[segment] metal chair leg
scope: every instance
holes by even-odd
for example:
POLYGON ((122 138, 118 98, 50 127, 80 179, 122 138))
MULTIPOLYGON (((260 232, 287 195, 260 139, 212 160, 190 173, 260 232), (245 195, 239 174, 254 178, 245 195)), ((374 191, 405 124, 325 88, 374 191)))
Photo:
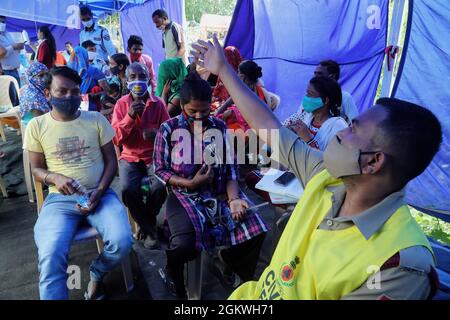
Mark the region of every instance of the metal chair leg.
POLYGON ((133 274, 130 260, 130 256, 128 256, 123 259, 121 264, 125 285, 127 293, 131 292, 134 288, 133 274))
POLYGON ((204 254, 202 250, 194 261, 190 261, 187 265, 187 288, 188 296, 189 300, 200 300, 202 291, 203 270, 204 254))
POLYGON ((28 152, 27 150, 23 150, 23 162, 24 174, 28 195, 30 203, 35 201, 33 190, 32 176, 31 172, 31 168, 29 160, 28 152))

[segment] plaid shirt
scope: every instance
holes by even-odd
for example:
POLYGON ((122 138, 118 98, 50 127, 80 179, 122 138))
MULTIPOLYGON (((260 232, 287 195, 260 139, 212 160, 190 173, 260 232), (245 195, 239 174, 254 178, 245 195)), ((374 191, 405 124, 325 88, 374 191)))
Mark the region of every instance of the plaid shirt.
MULTIPOLYGON (((174 174, 187 179, 192 179, 205 162, 203 158, 204 154, 210 154, 214 161, 214 179, 211 184, 205 185, 194 191, 172 186, 168 186, 169 191, 173 192, 185 209, 194 227, 196 234, 196 246, 198 250, 204 249, 209 251, 217 247, 227 247, 238 244, 250 239, 263 232, 268 232, 268 227, 256 210, 252 210, 242 222, 236 223, 236 227, 230 231, 226 228, 224 236, 219 239, 208 222, 207 212, 199 199, 222 198, 218 200, 222 216, 232 218, 226 195, 226 186, 228 181, 238 181, 238 167, 234 162, 229 160, 229 155, 226 151, 226 125, 220 120, 210 116, 204 125, 203 139, 195 139, 184 116, 180 115, 165 122, 161 125, 154 144, 154 160, 155 174, 166 184, 174 174), (174 134, 175 129, 185 129, 190 135, 191 144, 190 165, 180 161, 186 151, 178 145, 183 141, 183 134, 174 134), (216 147, 221 144, 215 139, 221 139, 224 153, 216 153, 216 147), (201 150, 200 159, 196 158, 195 150, 201 150), (227 159, 221 159, 220 154, 226 155, 227 159), (220 137, 216 135, 213 140, 212 135, 220 133, 220 137), (194 159, 199 160, 195 165, 194 159)), ((248 202, 250 207, 254 206, 240 190, 240 197, 248 202)))

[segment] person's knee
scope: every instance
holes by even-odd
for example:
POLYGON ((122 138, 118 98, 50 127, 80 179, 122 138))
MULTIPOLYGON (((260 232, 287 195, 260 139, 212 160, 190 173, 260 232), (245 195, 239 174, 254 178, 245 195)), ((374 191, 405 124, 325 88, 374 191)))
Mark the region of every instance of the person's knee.
POLYGON ((140 189, 140 185, 134 184, 129 181, 123 181, 121 187, 122 195, 125 197, 132 197, 139 196, 141 193, 140 189))
POLYGON ((172 238, 170 245, 174 254, 184 258, 183 260, 189 261, 194 259, 196 258, 198 251, 197 253, 195 238, 195 234, 193 235, 186 235, 172 238))
POLYGON ((132 238, 131 233, 124 230, 123 231, 119 233, 115 233, 111 238, 106 241, 105 246, 105 250, 109 252, 111 254, 119 255, 119 256, 123 257, 129 254, 132 248, 133 241, 132 238))

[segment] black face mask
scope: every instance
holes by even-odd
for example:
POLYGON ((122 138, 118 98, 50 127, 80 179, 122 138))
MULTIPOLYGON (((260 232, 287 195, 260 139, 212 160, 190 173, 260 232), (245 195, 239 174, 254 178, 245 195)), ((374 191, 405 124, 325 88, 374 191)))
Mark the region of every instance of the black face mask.
POLYGON ((81 102, 81 97, 77 96, 73 96, 61 98, 59 98, 52 96, 50 100, 50 104, 60 113, 65 116, 69 117, 74 115, 78 110, 80 106, 81 102))
POLYGON ((119 66, 115 66, 111 68, 110 67, 110 71, 112 75, 118 75, 120 71, 119 66))

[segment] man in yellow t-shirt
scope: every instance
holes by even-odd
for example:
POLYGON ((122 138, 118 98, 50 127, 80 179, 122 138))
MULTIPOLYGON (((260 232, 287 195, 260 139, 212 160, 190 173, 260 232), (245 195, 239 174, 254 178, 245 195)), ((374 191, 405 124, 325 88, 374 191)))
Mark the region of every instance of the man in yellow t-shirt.
POLYGON ((49 194, 46 198, 34 228, 36 244, 38 248, 40 277, 39 288, 41 299, 68 299, 67 276, 67 261, 71 243, 79 224, 84 221, 97 229, 105 244, 104 250, 97 259, 93 261, 90 267, 90 281, 85 295, 87 299, 100 299, 104 297, 102 281, 105 275, 121 262, 123 258, 129 254, 132 244, 132 236, 125 209, 113 190, 109 188, 117 170, 117 159, 112 142, 115 132, 107 120, 99 113, 78 110, 81 102, 80 89, 81 79, 75 71, 67 67, 58 67, 51 70, 48 75, 46 93, 52 107, 52 112, 31 120, 27 127, 23 148, 28 151, 33 174, 35 179, 49 186, 49 194))
POLYGON ((353 120, 351 126, 338 132, 323 152, 310 148, 293 133, 286 129, 261 100, 243 84, 227 61, 218 40, 214 36, 214 43, 201 41, 193 45, 196 62, 220 77, 242 115, 252 129, 258 130, 264 129, 262 137, 270 146, 276 160, 293 171, 303 184, 304 192, 291 217, 278 243, 270 263, 257 281, 246 282, 234 291, 229 299, 428 299, 436 288, 433 253, 425 235, 412 217, 405 203, 404 191, 406 184, 424 171, 438 150, 442 139, 442 130, 438 119, 428 110, 412 103, 392 98, 380 98, 374 106, 353 120))

